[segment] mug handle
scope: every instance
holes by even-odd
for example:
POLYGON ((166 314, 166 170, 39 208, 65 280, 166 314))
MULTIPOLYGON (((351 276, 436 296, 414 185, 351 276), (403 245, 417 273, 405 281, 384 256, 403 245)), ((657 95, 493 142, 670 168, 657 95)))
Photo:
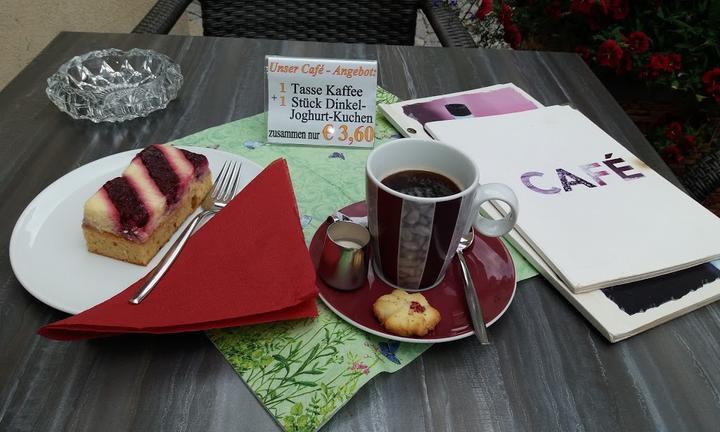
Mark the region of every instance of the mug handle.
POLYGON ((474 210, 476 215, 475 226, 478 231, 484 235, 490 237, 498 237, 508 233, 514 226, 516 222, 519 208, 517 198, 513 191, 506 185, 499 183, 488 183, 479 187, 474 200, 474 210), (481 204, 490 200, 499 200, 505 202, 510 208, 510 212, 502 220, 495 220, 486 218, 479 215, 480 208, 481 204))

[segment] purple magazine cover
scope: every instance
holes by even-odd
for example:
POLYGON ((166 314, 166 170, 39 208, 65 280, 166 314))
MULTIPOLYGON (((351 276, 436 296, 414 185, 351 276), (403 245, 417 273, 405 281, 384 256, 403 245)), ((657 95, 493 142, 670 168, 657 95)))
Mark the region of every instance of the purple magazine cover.
POLYGON ((416 120, 424 126, 428 122, 473 117, 480 117, 512 113, 530 110, 538 108, 535 104, 513 88, 509 87, 490 91, 481 91, 438 98, 434 100, 405 105, 402 107, 404 114, 416 120))

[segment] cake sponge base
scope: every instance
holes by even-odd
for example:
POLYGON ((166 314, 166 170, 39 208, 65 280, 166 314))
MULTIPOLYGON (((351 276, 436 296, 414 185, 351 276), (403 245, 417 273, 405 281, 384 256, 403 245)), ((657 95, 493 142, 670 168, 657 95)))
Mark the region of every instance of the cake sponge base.
POLYGON ((131 263, 146 266, 177 230, 183 222, 201 203, 212 187, 212 181, 209 172, 200 180, 191 184, 188 192, 173 211, 166 215, 146 241, 141 243, 129 240, 123 237, 108 232, 100 231, 88 226, 84 225, 82 227, 88 250, 91 252, 131 263))

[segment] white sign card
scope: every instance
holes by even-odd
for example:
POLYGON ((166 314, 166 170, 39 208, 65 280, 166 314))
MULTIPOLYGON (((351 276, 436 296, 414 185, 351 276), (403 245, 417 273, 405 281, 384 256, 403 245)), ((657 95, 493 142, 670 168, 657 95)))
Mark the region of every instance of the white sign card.
POLYGON ((272 143, 332 146, 372 147, 374 142, 376 103, 377 61, 299 58, 272 56, 266 56, 267 82, 267 142, 272 143))

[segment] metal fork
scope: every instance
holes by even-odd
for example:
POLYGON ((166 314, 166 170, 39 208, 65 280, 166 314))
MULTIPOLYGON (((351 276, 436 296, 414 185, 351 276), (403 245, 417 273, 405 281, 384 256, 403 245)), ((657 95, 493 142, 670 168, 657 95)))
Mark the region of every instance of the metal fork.
POLYGON ((216 178, 212 192, 205 199, 202 204, 203 211, 194 217, 162 259, 150 273, 147 280, 129 301, 133 304, 139 304, 154 288, 175 260, 191 235, 200 222, 206 217, 217 213, 225 207, 235 195, 238 189, 242 163, 232 162, 230 163, 226 161, 216 178))

